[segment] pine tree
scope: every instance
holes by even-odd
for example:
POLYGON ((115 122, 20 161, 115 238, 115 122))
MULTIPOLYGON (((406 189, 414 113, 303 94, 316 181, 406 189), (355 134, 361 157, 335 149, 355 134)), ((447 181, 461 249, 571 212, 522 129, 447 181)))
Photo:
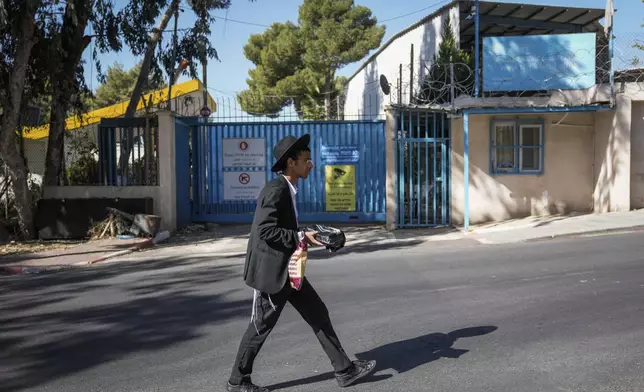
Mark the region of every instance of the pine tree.
POLYGON ((454 92, 456 96, 464 94, 471 95, 474 85, 474 67, 472 54, 459 49, 457 46, 456 38, 453 31, 450 17, 448 16, 441 35, 441 41, 438 52, 434 57, 428 73, 421 82, 420 91, 415 98, 416 104, 437 105, 449 103, 456 97, 452 97, 451 72, 451 68, 450 64, 454 64, 454 92))

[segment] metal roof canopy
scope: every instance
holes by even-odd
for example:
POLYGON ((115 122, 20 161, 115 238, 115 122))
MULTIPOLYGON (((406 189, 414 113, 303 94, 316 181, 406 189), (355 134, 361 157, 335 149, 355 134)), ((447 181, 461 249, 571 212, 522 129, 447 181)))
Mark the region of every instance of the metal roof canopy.
MULTIPOLYGON (((479 1, 479 25, 480 37, 492 36, 540 35, 591 32, 597 32, 604 36, 603 26, 599 21, 605 17, 605 10, 575 7, 547 6, 543 5, 479 1)), ((460 1, 460 32, 461 48, 466 50, 473 46, 475 37, 475 22, 473 16, 474 4, 473 0, 460 1)))

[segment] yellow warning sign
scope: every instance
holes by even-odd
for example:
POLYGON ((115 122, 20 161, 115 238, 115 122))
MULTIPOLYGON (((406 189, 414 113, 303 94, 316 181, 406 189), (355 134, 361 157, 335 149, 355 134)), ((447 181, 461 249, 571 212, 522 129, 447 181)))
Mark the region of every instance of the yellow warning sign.
POLYGON ((356 211, 356 178, 354 165, 325 165, 326 189, 326 212, 352 211, 356 211))

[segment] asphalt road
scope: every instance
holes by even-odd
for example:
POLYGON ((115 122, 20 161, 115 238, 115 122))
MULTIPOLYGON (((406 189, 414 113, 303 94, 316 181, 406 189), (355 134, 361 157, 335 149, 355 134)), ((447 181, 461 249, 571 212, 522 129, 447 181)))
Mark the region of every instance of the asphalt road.
MULTIPOLYGON (((328 305, 337 330, 347 351, 362 359, 378 359, 378 370, 371 379, 348 390, 360 391, 456 391, 460 392, 547 391, 644 391, 644 243, 642 233, 514 245, 488 246, 455 242, 450 246, 382 249, 343 254, 329 259, 318 252, 308 265, 309 278, 328 305)), ((131 262, 40 276, 0 278, 0 391, 62 391, 66 392, 123 391, 223 391, 238 341, 250 317, 251 291, 240 282, 241 260, 188 255, 164 257, 157 251, 154 262, 131 262)), ((281 391, 339 391, 331 376, 329 363, 310 329, 289 306, 256 361, 254 381, 281 391)))

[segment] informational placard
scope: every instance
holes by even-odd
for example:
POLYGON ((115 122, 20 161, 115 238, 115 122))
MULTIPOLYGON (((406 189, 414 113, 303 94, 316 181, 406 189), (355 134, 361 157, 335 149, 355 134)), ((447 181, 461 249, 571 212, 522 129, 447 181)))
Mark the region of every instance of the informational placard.
POLYGON ((343 212, 356 210, 356 178, 354 165, 325 165, 326 207, 326 212, 343 212))
POLYGON ((320 155, 322 164, 327 165, 340 165, 355 164, 359 162, 360 154, 360 150, 358 145, 321 145, 320 150, 320 155))
POLYGON ((245 139, 235 138, 224 138, 222 142, 223 167, 228 168, 266 167, 266 143, 265 138, 249 138, 245 139))
POLYGON ((262 171, 254 172, 237 171, 235 172, 223 172, 224 200, 229 201, 233 201, 256 200, 260 193, 266 182, 266 172, 262 171))

